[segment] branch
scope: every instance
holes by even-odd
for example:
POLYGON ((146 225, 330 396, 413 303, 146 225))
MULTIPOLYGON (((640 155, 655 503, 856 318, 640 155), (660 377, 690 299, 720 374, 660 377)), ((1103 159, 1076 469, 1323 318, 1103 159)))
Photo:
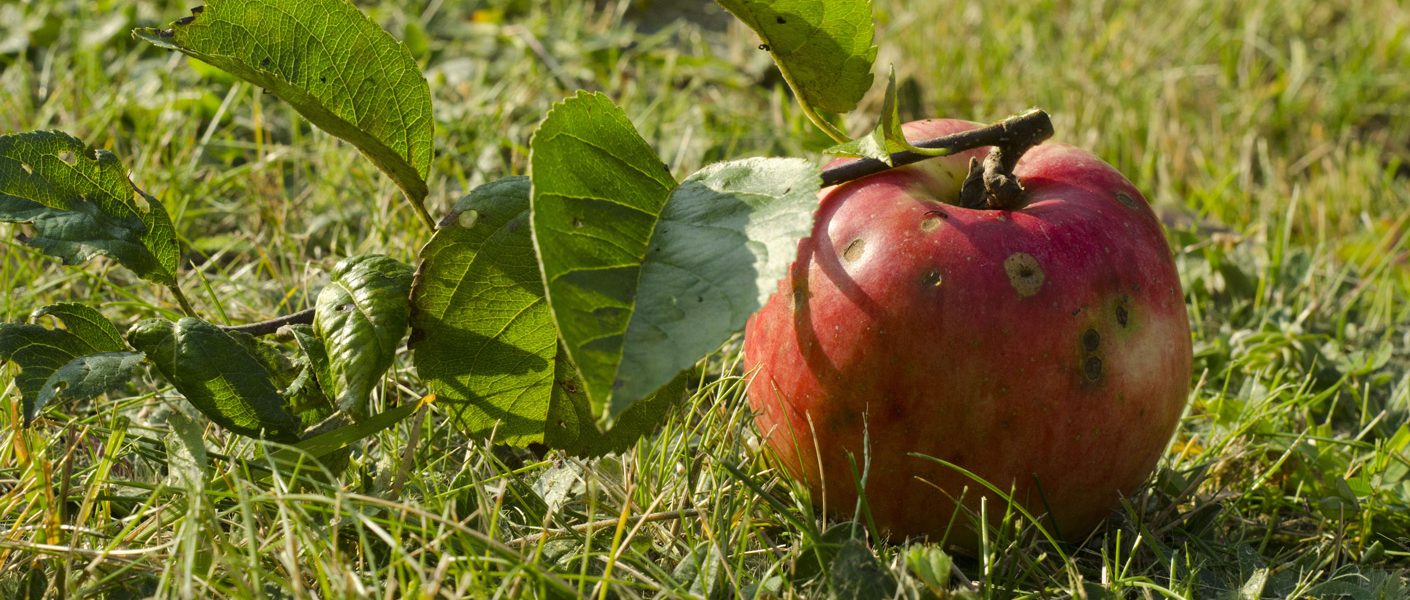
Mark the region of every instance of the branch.
POLYGON ((299 312, 264 321, 234 326, 221 326, 224 331, 234 333, 243 333, 255 336, 271 335, 285 325, 306 324, 312 324, 315 310, 311 308, 299 312))
POLYGON ((941 154, 924 154, 908 151, 897 152, 891 155, 892 165, 870 158, 853 161, 823 171, 822 180, 824 188, 939 156, 943 156, 987 146, 993 146, 1011 149, 1005 153, 1005 163, 1015 163, 1024 150, 1052 136, 1054 132, 1050 116, 1042 109, 1034 109, 988 126, 914 143, 916 147, 935 150, 946 150, 941 154))

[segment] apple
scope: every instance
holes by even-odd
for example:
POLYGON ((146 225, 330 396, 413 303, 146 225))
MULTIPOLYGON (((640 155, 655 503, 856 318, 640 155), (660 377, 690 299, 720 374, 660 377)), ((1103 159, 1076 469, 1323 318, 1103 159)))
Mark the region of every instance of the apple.
MULTIPOLYGON (((813 500, 834 516, 850 517, 857 505, 864 441, 870 441, 865 505, 878 527, 893 536, 945 537, 959 548, 973 548, 981 495, 994 519, 1006 510, 1003 501, 957 470, 924 457, 934 457, 962 467, 1000 488, 1067 540, 1080 540, 1142 485, 1161 457, 1188 401, 1192 352, 1186 309, 1177 273, 1161 225, 1138 190, 1115 169, 1082 149, 1048 142, 1031 148, 1012 171, 1025 190, 1013 211, 958 207, 960 188, 979 149, 896 168, 822 190, 814 227, 778 290, 746 325, 745 366, 752 379, 747 394, 761 434, 785 471, 811 488, 813 500)), ((978 127, 972 122, 936 119, 906 124, 907 139, 925 139, 978 127)))

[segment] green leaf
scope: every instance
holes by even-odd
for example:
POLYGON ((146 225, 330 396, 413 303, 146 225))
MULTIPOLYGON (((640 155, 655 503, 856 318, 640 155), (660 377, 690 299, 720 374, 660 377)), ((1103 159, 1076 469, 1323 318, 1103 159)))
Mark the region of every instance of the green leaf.
POLYGON ((784 76, 804 104, 828 112, 841 113, 852 111, 873 83, 872 66, 878 49, 872 45, 874 31, 870 0, 716 0, 757 33, 784 76))
POLYGON ((620 110, 603 96, 581 94, 554 107, 531 141, 532 221, 550 306, 561 336, 599 425, 609 424, 635 403, 656 391, 736 332, 771 293, 795 253, 797 241, 808 232, 820 175, 809 162, 798 159, 749 159, 709 166, 674 188, 665 169, 620 110))
POLYGON ((38 325, 20 324, 2 324, 0 328, 0 363, 13 362, 21 369, 15 377, 15 383, 21 395, 23 413, 27 423, 33 420, 44 405, 40 400, 42 388, 54 373, 73 360, 88 353, 91 348, 75 335, 63 330, 52 330, 38 325))
POLYGON ((127 346, 116 326, 96 309, 86 305, 75 303, 57 303, 35 310, 31 315, 31 320, 35 321, 44 316, 54 317, 62 323, 67 331, 77 336, 87 344, 93 353, 125 351, 127 346))
MULTIPOLYGON (((92 398, 114 389, 129 381, 145 359, 144 354, 133 352, 104 352, 75 358, 49 376, 39 391, 35 411, 58 399, 74 401, 92 398)), ((28 420, 34 415, 27 415, 28 420)))
POLYGON ((479 187, 458 204, 420 255, 422 260, 413 289, 412 354, 419 375, 444 404, 453 406, 463 427, 473 435, 483 438, 493 433, 497 442, 523 446, 537 441, 582 456, 595 456, 622 450, 659 423, 665 412, 678 403, 685 379, 630 409, 609 433, 599 433, 571 363, 561 351, 530 236, 529 219, 529 181, 516 176, 479 187))
POLYGON ((634 404, 624 412, 608 430, 602 432, 595 424, 594 414, 571 365, 561 354, 555 363, 555 376, 544 442, 549 446, 582 457, 594 457, 624 451, 644 435, 654 430, 664 419, 671 409, 682 403, 688 376, 684 373, 650 396, 634 404))
POLYGON ((420 212, 427 193, 426 179, 433 154, 433 119, 429 87, 409 51, 346 0, 208 0, 205 6, 192 10, 192 16, 177 21, 167 30, 148 28, 134 30, 135 36, 163 48, 179 51, 262 87, 286 101, 318 127, 353 144, 398 184, 420 212))
POLYGON ((287 442, 297 439, 300 423, 287 409, 267 370, 251 352, 221 329, 204 321, 188 317, 174 323, 163 319, 151 319, 139 322, 128 332, 128 341, 136 348, 144 352, 167 380, 197 408, 214 422, 237 434, 287 442))
POLYGON ((41 308, 31 313, 31 319, 36 321, 43 316, 54 316, 66 329, 51 329, 35 324, 0 324, 0 363, 13 362, 21 369, 15 380, 22 397, 22 409, 26 423, 32 421, 43 407, 57 395, 60 387, 67 388, 63 396, 78 399, 94 396, 117 384, 118 372, 110 369, 116 365, 106 360, 96 359, 90 364, 77 364, 82 358, 97 354, 118 352, 128 349, 120 336, 114 336, 116 329, 97 309, 74 303, 60 303, 41 308), (99 370, 92 379, 86 374, 94 368, 99 370))
POLYGON ((421 253, 421 260, 412 294, 413 306, 411 348, 416 371, 432 392, 455 411, 463 429, 481 438, 493 432, 496 442, 520 446, 543 441, 554 376, 557 335, 547 303, 528 224, 529 179, 515 176, 482 186, 460 201, 421 253))
POLYGON ((61 132, 47 131, 0 136, 0 222, 30 223, 35 235, 23 238, 26 243, 72 266, 98 255, 111 257, 143 278, 165 285, 174 285, 180 255, 174 229, 162 203, 138 190, 128 178, 126 169, 112 153, 86 147, 82 141, 61 132))
POLYGON ((881 600, 895 597, 897 585, 896 581, 861 539, 854 538, 845 541, 832 561, 829 572, 829 578, 835 598, 842 600, 881 600))
POLYGON ((934 596, 943 598, 948 592, 953 560, 948 554, 938 547, 922 545, 912 547, 906 551, 905 556, 907 564, 914 575, 934 596))
POLYGON ((368 397, 394 360, 401 339, 407 329, 412 271, 408 266, 385 256, 368 255, 347 258, 337 264, 331 274, 332 282, 321 291, 316 302, 313 329, 325 344, 329 361, 327 389, 339 409, 358 417, 365 416, 368 397))
MULTIPOLYGON (((356 442, 393 426, 409 417, 422 407, 428 405, 435 400, 435 396, 427 396, 418 402, 408 403, 383 411, 360 422, 336 428, 302 440, 294 444, 295 448, 316 457, 323 457, 343 449, 356 442)), ((281 452, 281 456, 287 458, 292 456, 281 452)))
POLYGON ((825 154, 871 158, 892 165, 891 155, 898 152, 907 151, 928 156, 944 156, 953 152, 947 149, 931 149, 917 147, 905 138, 899 113, 894 65, 889 70, 881 123, 868 134, 845 143, 834 146, 824 151, 825 154))

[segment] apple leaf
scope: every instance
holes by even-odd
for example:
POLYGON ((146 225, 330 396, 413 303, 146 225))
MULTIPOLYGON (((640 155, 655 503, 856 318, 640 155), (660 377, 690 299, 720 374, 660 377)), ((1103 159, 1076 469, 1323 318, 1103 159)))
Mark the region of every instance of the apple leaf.
POLYGON ((150 319, 136 323, 127 334, 129 343, 146 354, 159 371, 189 401, 215 423, 240 435, 290 442, 298 438, 300 423, 288 410, 264 365, 244 346, 220 328, 201 320, 188 317, 173 323, 164 319, 150 319))
POLYGON ((845 113, 856 107, 873 82, 872 67, 878 49, 873 45, 874 29, 870 0, 716 0, 757 33, 787 81, 804 104, 826 112, 845 113))
POLYGON ((408 266, 385 256, 367 255, 347 258, 337 264, 331 274, 332 282, 321 291, 316 301, 313 329, 325 344, 328 360, 328 390, 338 409, 360 418, 367 414, 366 403, 372 391, 394 360, 401 339, 407 329, 412 271, 408 266))
POLYGON ((452 406, 464 430, 480 438, 493 433, 497 442, 520 446, 543 440, 554 373, 557 336, 547 303, 529 229, 529 179, 513 176, 477 188, 457 204, 421 253, 421 260, 413 290, 412 355, 418 374, 444 405, 452 406))
MULTIPOLYGON (((85 355, 73 359, 50 375, 40 389, 33 409, 36 413, 41 408, 58 399, 75 401, 94 397, 116 388, 129 381, 145 359, 143 353, 120 351, 85 355)), ((29 414, 26 419, 32 419, 35 414, 29 414)))
POLYGON ((493 434, 496 442, 520 446, 538 442, 582 456, 594 456, 621 450, 652 429, 681 395, 680 385, 663 391, 650 400, 638 403, 607 433, 598 432, 575 370, 559 346, 531 238, 529 223, 529 179, 511 177, 479 187, 458 203, 421 254, 421 262, 413 289, 412 354, 418 373, 443 405, 452 405, 463 428, 479 438, 493 434))
POLYGON ((115 353, 128 349, 115 327, 96 309, 75 303, 61 303, 40 308, 31 314, 31 320, 37 320, 43 316, 53 316, 63 323, 65 329, 50 329, 37 324, 0 324, 0 364, 13 361, 21 370, 14 379, 22 398, 22 409, 26 423, 32 421, 43 407, 58 394, 59 388, 65 388, 63 396, 78 399, 95 396, 120 382, 113 379, 130 374, 131 369, 119 373, 109 369, 112 364, 97 365, 105 361, 95 359, 89 366, 98 368, 99 372, 93 380, 83 376, 83 367, 74 364, 81 359, 105 353, 115 353))
POLYGON ((136 188, 128 178, 126 170, 112 153, 86 147, 82 141, 58 131, 41 131, 0 136, 0 222, 30 223, 35 235, 23 237, 24 242, 68 264, 77 264, 98 255, 108 256, 147 280, 173 286, 180 256, 174 228, 162 204, 136 188))
POLYGON ((583 457, 594 457, 625 450, 646 433, 651 431, 662 422, 666 414, 674 407, 680 404, 684 394, 687 377, 682 374, 647 398, 635 403, 621 415, 610 429, 601 432, 596 425, 593 412, 578 380, 576 371, 561 353, 556 362, 548 420, 544 440, 546 445, 583 457))
POLYGON ((748 159, 709 166, 676 187, 664 166, 621 111, 603 95, 582 93, 553 107, 531 141, 532 223, 550 308, 599 427, 608 425, 635 403, 652 394, 736 332, 769 295, 795 253, 797 241, 807 233, 820 181, 818 169, 802 159, 748 159))
POLYGON ((888 71, 888 82, 884 98, 881 123, 868 134, 825 150, 825 154, 860 157, 878 160, 888 165, 892 165, 891 155, 898 152, 908 151, 929 156, 945 156, 952 152, 947 149, 930 149, 917 147, 905 138, 899 111, 894 64, 888 71))
POLYGON ((208 0, 205 6, 194 9, 191 16, 176 21, 169 29, 141 28, 134 35, 157 46, 181 52, 262 87, 286 101, 318 127, 351 143, 396 182, 419 212, 424 213, 423 201, 427 194, 426 180, 433 154, 433 119, 429 87, 410 52, 346 0, 208 0))

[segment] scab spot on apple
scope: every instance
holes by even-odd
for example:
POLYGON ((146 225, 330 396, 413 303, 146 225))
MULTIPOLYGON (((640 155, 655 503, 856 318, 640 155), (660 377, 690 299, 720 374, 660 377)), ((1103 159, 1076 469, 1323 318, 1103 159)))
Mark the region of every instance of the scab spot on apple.
POLYGON ((943 282, 943 277, 939 271, 934 269, 927 272, 922 278, 922 284, 924 287, 935 288, 939 288, 943 282))
POLYGON ((1118 191, 1114 193, 1117 201, 1129 208, 1135 209, 1139 208, 1139 204, 1133 196, 1124 191, 1118 191))
POLYGON ((1124 328, 1128 326, 1129 320, 1129 313, 1127 308, 1124 303, 1122 304, 1118 304, 1116 308, 1116 318, 1118 325, 1124 328))
POLYGON ((1021 297, 1030 297, 1038 293, 1045 280, 1045 275, 1037 261, 1032 255, 1017 251, 1006 258, 1003 265, 1011 284, 1021 297))
POLYGON ((1083 335, 1082 341, 1083 347, 1088 353, 1096 352, 1100 345, 1100 334, 1094 329, 1089 328, 1083 335))
POLYGON ((1088 381, 1094 383, 1100 380, 1102 376, 1103 366, 1101 358, 1097 356, 1088 356, 1085 360, 1083 366, 1083 372, 1088 381))
POLYGON ((935 230, 940 227, 940 221, 950 217, 950 215, 937 210, 933 210, 925 213, 925 217, 921 221, 921 231, 930 232, 935 230))
POLYGON ((858 238, 848 244, 843 253, 843 258, 849 263, 858 261, 864 254, 866 244, 865 240, 858 238))

